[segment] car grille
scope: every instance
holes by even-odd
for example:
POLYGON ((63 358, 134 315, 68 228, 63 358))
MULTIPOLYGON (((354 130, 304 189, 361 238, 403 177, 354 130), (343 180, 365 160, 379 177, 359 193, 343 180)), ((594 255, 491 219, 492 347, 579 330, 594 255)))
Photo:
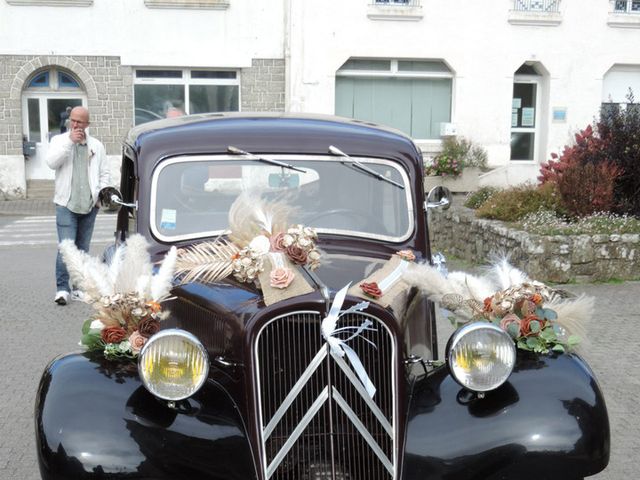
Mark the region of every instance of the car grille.
MULTIPOLYGON (((322 316, 316 312, 299 312, 275 318, 264 326, 256 338, 255 350, 257 394, 261 426, 261 440, 264 475, 266 479, 289 480, 314 480, 318 479, 349 480, 383 480, 395 478, 396 466, 395 450, 396 432, 395 411, 395 350, 391 333, 381 321, 367 314, 357 313, 347 314, 340 318, 337 327, 359 326, 367 319, 373 322, 373 331, 365 331, 347 342, 357 355, 377 390, 373 398, 369 398, 347 357, 333 354, 321 335, 322 316)), ((338 335, 345 340, 351 333, 338 335)))

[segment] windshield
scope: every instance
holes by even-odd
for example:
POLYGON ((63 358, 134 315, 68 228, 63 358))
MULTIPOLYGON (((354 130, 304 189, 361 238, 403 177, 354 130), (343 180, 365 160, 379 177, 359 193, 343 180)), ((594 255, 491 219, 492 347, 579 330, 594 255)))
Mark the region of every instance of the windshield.
POLYGON ((302 156, 282 155, 265 157, 290 164, 303 171, 297 171, 236 156, 180 157, 165 162, 154 171, 152 187, 151 224, 154 235, 161 240, 168 242, 223 234, 228 228, 228 215, 230 207, 243 190, 258 191, 265 199, 284 200, 293 208, 289 224, 300 224, 316 228, 318 233, 330 233, 399 242, 405 240, 413 230, 413 213, 411 193, 407 175, 400 165, 391 161, 358 157, 354 159, 381 175, 403 186, 403 188, 375 177, 334 156, 302 156))

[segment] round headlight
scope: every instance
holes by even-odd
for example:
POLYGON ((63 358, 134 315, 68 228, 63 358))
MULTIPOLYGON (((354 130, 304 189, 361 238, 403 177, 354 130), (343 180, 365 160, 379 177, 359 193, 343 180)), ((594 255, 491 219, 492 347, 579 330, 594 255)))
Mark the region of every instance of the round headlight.
POLYGON ((495 389, 504 383, 512 372, 515 363, 516 355, 515 344, 509 334, 496 325, 486 322, 474 322, 464 326, 454 333, 448 343, 446 353, 449 370, 456 381, 469 390, 483 392, 495 389))
POLYGON ((150 338, 144 346, 139 356, 138 362, 140 375, 144 385, 153 395, 165 400, 175 401, 184 399, 194 394, 203 384, 208 376, 209 364, 207 351, 197 338, 185 331, 177 329, 169 329, 160 332, 150 338))

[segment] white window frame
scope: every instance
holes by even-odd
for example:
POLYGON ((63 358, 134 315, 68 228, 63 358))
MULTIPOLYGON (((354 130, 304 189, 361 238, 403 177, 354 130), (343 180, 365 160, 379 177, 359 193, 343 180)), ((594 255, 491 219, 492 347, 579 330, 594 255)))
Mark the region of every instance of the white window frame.
POLYGON ((511 127, 510 132, 510 138, 512 133, 534 133, 533 152, 533 159, 510 159, 509 161, 518 164, 537 163, 540 141, 541 124, 542 118, 540 114, 542 90, 542 77, 534 75, 516 75, 514 77, 513 84, 519 83, 536 85, 536 96, 534 118, 534 127, 511 127))
MULTIPOLYGON (((161 68, 157 67, 143 67, 139 66, 134 69, 134 85, 181 85, 184 87, 185 99, 184 109, 186 114, 190 114, 190 100, 189 85, 229 85, 238 87, 238 111, 241 111, 241 90, 240 71, 235 69, 215 68, 179 68, 165 67, 161 68), (182 75, 180 78, 137 78, 137 71, 180 71, 182 75), (236 78, 214 78, 198 79, 191 78, 191 71, 235 72, 236 78)), ((133 100, 135 110, 135 96, 133 100)))

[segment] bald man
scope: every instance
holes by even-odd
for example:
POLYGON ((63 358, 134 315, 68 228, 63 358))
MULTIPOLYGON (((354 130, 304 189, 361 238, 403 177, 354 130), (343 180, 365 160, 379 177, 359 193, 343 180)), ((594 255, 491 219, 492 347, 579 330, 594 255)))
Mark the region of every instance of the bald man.
MULTIPOLYGON (((110 176, 105 147, 100 141, 88 134, 87 129, 90 123, 89 111, 83 107, 74 107, 69 114, 69 130, 52 138, 46 156, 46 164, 55 171, 55 183, 54 202, 56 206, 56 223, 59 243, 65 239, 72 239, 80 250, 88 252, 98 209, 97 205, 99 191, 110 184, 110 176)), ((72 290, 69 280, 69 274, 59 252, 56 259, 56 293, 53 300, 59 305, 67 305, 72 290)))

